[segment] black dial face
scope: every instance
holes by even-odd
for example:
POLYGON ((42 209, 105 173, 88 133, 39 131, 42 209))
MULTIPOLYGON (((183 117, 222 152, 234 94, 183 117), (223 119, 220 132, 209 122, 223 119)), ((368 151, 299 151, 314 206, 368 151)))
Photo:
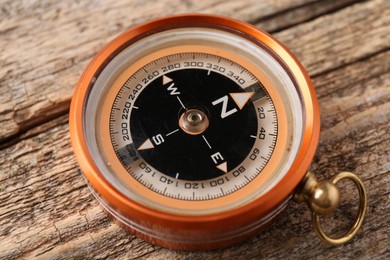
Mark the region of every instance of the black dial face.
POLYGON ((185 180, 205 180, 218 177, 235 168, 248 156, 255 142, 258 130, 257 114, 251 99, 253 92, 246 91, 230 78, 224 75, 203 69, 190 68, 177 70, 155 78, 141 92, 134 103, 134 108, 131 113, 129 125, 134 147, 136 147, 141 158, 157 170, 173 178, 185 180))

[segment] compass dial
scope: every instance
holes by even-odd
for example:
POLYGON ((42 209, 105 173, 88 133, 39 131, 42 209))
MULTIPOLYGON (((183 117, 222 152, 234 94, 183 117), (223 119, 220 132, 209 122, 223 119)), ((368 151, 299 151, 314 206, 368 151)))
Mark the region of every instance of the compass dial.
MULTIPOLYGON (((255 141, 259 140, 258 145, 264 146, 264 166, 272 153, 277 135, 277 119, 273 104, 259 80, 241 66, 229 60, 213 55, 201 53, 183 53, 179 55, 167 56, 146 65, 141 70, 150 71, 152 80, 146 82, 138 94, 135 88, 141 80, 136 75, 142 75, 140 71, 136 72, 120 89, 111 112, 110 131, 116 152, 122 163, 134 177, 138 177, 137 168, 130 164, 141 159, 144 165, 152 167, 174 183, 178 180, 201 181, 197 184, 204 186, 210 184, 208 180, 224 176, 233 169, 246 166, 241 164, 254 148, 255 141), (207 123, 207 127, 196 131, 182 126, 192 122, 193 127, 207 123), (173 69, 164 73, 164 69, 169 67, 173 69), (128 97, 135 93, 133 100, 128 97)), ((147 183, 142 177, 137 180, 145 185, 147 183)), ((148 183, 154 181, 152 176, 148 183)))
POLYGON ((130 75, 116 94, 110 114, 110 137, 116 154, 122 165, 133 178, 146 187, 165 196, 185 200, 208 200, 227 195, 243 187, 259 175, 271 157, 276 144, 278 132, 278 122, 273 102, 260 80, 243 66, 224 56, 211 54, 212 50, 201 46, 185 46, 198 52, 182 52, 174 47, 160 53, 175 53, 170 55, 160 57, 146 64, 130 75), (144 169, 150 169, 149 173, 144 169))
POLYGON ((102 149, 111 160, 110 167, 115 167, 115 172, 120 172, 120 182, 127 183, 137 190, 140 184, 145 189, 141 195, 149 194, 152 200, 158 199, 159 203, 166 201, 167 205, 187 206, 189 201, 204 201, 208 203, 191 206, 191 208, 212 206, 215 199, 233 196, 235 201, 241 199, 239 191, 249 185, 253 189, 261 190, 261 183, 269 182, 275 176, 271 171, 277 167, 277 163, 268 164, 271 158, 276 162, 282 158, 288 132, 285 107, 280 96, 266 76, 248 61, 237 56, 229 51, 202 45, 187 45, 162 49, 145 56, 120 74, 109 89, 104 101, 100 118, 100 140, 111 140, 103 143, 102 149), (261 182, 252 182, 257 178, 261 182), (154 197, 161 194, 161 198, 154 197))

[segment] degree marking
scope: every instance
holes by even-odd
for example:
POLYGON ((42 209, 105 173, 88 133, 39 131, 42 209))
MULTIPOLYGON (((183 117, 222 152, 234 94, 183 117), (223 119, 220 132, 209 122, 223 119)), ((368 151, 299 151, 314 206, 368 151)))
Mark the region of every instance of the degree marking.
POLYGON ((256 140, 257 136, 252 135, 249 137, 255 138, 256 140))
POLYGON ((132 107, 135 109, 139 109, 139 107, 135 106, 132 107))

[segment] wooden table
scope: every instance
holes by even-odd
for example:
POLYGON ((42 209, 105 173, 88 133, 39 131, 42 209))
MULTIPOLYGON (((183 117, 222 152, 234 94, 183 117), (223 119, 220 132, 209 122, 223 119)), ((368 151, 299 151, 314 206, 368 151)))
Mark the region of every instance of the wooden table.
MULTIPOLYGON (((158 1, 135 0, 131 1, 23 1, 5 0, 0 3, 0 244, 0 259, 36 258, 46 259, 69 258, 127 258, 173 259, 258 258, 390 258, 390 63, 390 0, 361 1, 347 0, 332 1, 290 0, 274 1, 270 0, 210 1, 193 0, 179 1, 162 0, 158 1), (107 42, 134 25, 160 16, 191 12, 212 13, 244 20, 268 31, 290 48, 306 67, 314 83, 321 104, 322 121, 319 147, 311 168, 321 179, 329 177, 342 170, 352 171, 361 177, 368 190, 369 204, 366 221, 354 241, 339 247, 325 245, 316 237, 310 222, 310 213, 305 205, 293 203, 276 224, 263 233, 244 243, 228 249, 205 252, 173 251, 149 244, 124 231, 106 216, 88 189, 74 157, 69 138, 68 111, 75 84, 89 61, 107 42)), ((342 186, 343 198, 341 210, 333 217, 324 217, 323 224, 331 234, 347 229, 357 208, 357 192, 352 184, 345 182, 342 186)))

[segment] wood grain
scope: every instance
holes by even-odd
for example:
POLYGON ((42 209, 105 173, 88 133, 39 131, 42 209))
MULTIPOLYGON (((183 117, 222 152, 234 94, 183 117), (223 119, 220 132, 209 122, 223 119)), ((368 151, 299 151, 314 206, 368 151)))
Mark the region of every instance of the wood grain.
MULTIPOLYGON (((5 1, 0 9, 0 147, 0 259, 21 258, 59 259, 70 258, 174 259, 259 258, 389 258, 390 196, 390 1, 380 0, 363 2, 345 1, 334 3, 330 1, 250 1, 144 1, 68 2, 27 2, 5 1), (367 217, 361 231, 352 242, 337 248, 325 245, 315 235, 310 222, 310 214, 305 205, 292 203, 278 222, 265 232, 242 244, 228 249, 205 252, 187 252, 164 249, 144 242, 121 229, 104 214, 89 191, 78 167, 70 145, 67 113, 74 86, 87 63, 105 43, 134 24, 159 16, 185 12, 201 12, 221 14, 249 21, 270 30, 298 56, 311 75, 320 101, 322 121, 320 143, 312 167, 320 178, 327 178, 342 170, 355 171, 362 179, 368 190, 369 202, 367 217)), ((356 210, 357 201, 355 187, 347 182, 341 184, 344 190, 342 207, 334 217, 324 218, 323 224, 329 232, 336 233, 350 224, 350 217, 356 210)))
POLYGON ((8 140, 19 133, 57 116, 67 113, 74 87, 83 70, 94 55, 110 40, 135 24, 161 16, 181 13, 196 12, 213 13, 248 20, 270 15, 311 1, 309 0, 290 1, 286 0, 276 2, 251 0, 247 1, 167 1, 145 1, 141 0, 131 1, 123 1, 100 2, 86 1, 49 3, 8 1, 3 4, 0 23, 0 80, 2 87, 0 91, 0 122, 3 126, 0 130, 0 141, 8 140))

